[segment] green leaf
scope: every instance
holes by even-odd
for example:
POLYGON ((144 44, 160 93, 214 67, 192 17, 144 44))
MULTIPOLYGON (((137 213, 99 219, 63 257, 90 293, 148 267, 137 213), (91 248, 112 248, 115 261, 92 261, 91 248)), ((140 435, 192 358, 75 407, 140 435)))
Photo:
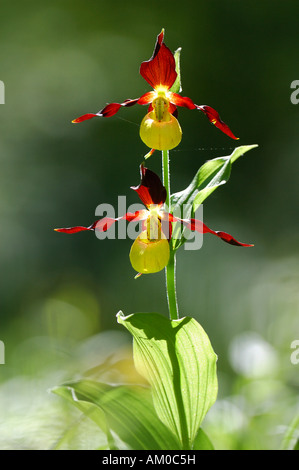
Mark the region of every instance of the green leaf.
POLYGON ((204 431, 200 428, 194 441, 193 446, 193 450, 214 450, 214 447, 210 440, 204 431))
MULTIPOLYGON (((208 161, 203 165, 199 169, 189 186, 183 191, 172 194, 170 200, 170 208, 175 217, 191 218, 202 203, 220 186, 226 183, 230 177, 232 164, 240 157, 250 150, 257 147, 256 143, 254 145, 241 146, 236 148, 231 155, 217 158, 208 161)), ((186 240, 181 234, 181 224, 174 224, 172 241, 174 250, 178 249, 186 240)))
POLYGON ((158 418, 153 405, 151 394, 149 389, 139 386, 113 386, 89 380, 82 380, 75 382, 71 382, 56 388, 52 391, 68 400, 83 412, 87 416, 96 422, 106 435, 110 449, 115 449, 116 445, 112 436, 111 430, 131 449, 136 450, 161 450, 165 449, 174 450, 180 449, 180 444, 177 438, 173 434, 158 418))
POLYGON ((182 90, 181 81, 180 62, 180 58, 181 48, 179 48, 175 51, 174 55, 176 66, 175 68, 177 73, 177 77, 174 83, 170 89, 171 92, 176 93, 180 93, 182 90))
POLYGON ((98 405, 87 399, 79 399, 76 393, 76 387, 79 382, 77 382, 73 388, 72 384, 65 385, 53 388, 52 392, 64 398, 69 401, 73 404, 88 417, 94 421, 107 436, 107 440, 108 446, 110 450, 117 449, 116 445, 107 422, 106 416, 102 409, 98 405))
POLYGON ((241 146, 236 148, 231 155, 217 158, 208 161, 203 165, 199 169, 189 186, 184 190, 171 195, 171 207, 172 211, 179 209, 185 204, 192 205, 195 212, 201 203, 218 187, 226 183, 230 177, 231 169, 231 165, 241 156, 250 150, 257 147, 255 143, 254 145, 241 146))
POLYGON ((287 429, 286 433, 285 433, 281 447, 281 450, 299 450, 299 414, 295 415, 295 416, 287 429))
POLYGON ((208 336, 200 325, 193 318, 187 317, 177 320, 172 320, 155 313, 139 313, 126 316, 120 311, 117 316, 118 322, 126 327, 133 336, 134 361, 136 369, 151 385, 155 408, 159 417, 178 437, 184 449, 191 449, 201 424, 207 412, 215 401, 217 396, 216 355, 211 346, 208 336))

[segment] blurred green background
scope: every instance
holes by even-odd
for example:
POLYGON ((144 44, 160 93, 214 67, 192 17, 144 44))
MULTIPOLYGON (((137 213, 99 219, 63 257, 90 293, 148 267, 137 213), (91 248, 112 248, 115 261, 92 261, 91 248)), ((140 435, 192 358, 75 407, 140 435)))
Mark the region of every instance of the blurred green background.
MULTIPOLYGON (((243 241, 255 243, 254 249, 239 249, 207 235, 199 252, 180 250, 177 257, 178 296, 181 314, 194 316, 206 330, 217 354, 220 386, 218 401, 207 416, 204 427, 217 448, 262 449, 279 448, 289 425, 298 412, 299 365, 291 364, 291 342, 299 338, 299 272, 298 107, 290 103, 291 81, 298 79, 299 5, 297 1, 195 1, 109 2, 100 0, 39 2, 35 0, 10 2, 2 0, 0 26, 0 79, 5 83, 5 104, 0 106, 0 204, 1 226, 0 339, 5 343, 5 364, 0 366, 0 449, 97 448, 102 438, 95 428, 48 389, 68 379, 99 370, 100 380, 116 381, 136 381, 131 361, 131 339, 116 322, 115 314, 121 309, 127 314, 142 311, 154 311, 168 315, 163 272, 136 280, 128 258, 131 240, 99 240, 90 232, 69 236, 53 232, 54 227, 91 224, 95 219, 95 208, 102 203, 117 205, 117 195, 126 195, 128 204, 139 202, 129 187, 139 183, 139 166, 147 150, 139 138, 138 128, 147 108, 138 106, 121 110, 115 117, 72 125, 71 120, 87 112, 96 112, 109 102, 138 97, 150 88, 138 73, 141 61, 151 58, 157 34, 165 27, 165 42, 172 51, 182 46, 181 63, 183 95, 216 108, 240 140, 236 143, 220 132, 199 112, 180 109, 179 118, 183 131, 183 141, 171 154, 172 191, 179 191, 188 184, 197 170, 206 160, 231 153, 236 145, 259 144, 259 148, 250 152, 234 166, 230 182, 216 191, 204 205, 204 221, 213 229, 227 231, 243 241)), ((157 151, 148 162, 149 168, 161 174, 161 157, 157 151)))

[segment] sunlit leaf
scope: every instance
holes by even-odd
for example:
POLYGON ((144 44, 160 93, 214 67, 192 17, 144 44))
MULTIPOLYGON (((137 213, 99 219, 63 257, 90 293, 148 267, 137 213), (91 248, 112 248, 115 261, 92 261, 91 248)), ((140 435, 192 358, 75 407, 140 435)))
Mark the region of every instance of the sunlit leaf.
POLYGON ((118 322, 125 326, 134 338, 134 360, 137 371, 151 384, 155 408, 159 417, 180 439, 183 449, 190 449, 197 435, 200 426, 208 410, 216 400, 217 392, 216 362, 217 358, 211 346, 208 336, 200 325, 192 318, 188 317, 172 321, 167 318, 155 313, 141 313, 125 316, 120 311, 118 315, 118 322))
POLYGON ((214 450, 214 447, 210 440, 204 431, 200 428, 195 438, 193 445, 193 450, 214 450))
POLYGON ((55 393, 66 399, 72 403, 81 411, 88 417, 94 421, 106 435, 107 439, 107 443, 110 449, 115 449, 117 448, 112 435, 109 428, 104 411, 95 403, 87 399, 80 399, 77 395, 75 390, 76 386, 72 387, 71 385, 66 385, 57 387, 52 390, 55 393))
POLYGON ((147 388, 139 386, 113 386, 89 380, 81 380, 76 382, 68 383, 54 389, 54 393, 66 398, 90 418, 95 421, 107 436, 107 439, 110 449, 117 448, 112 436, 112 432, 116 434, 130 449, 139 450, 145 449, 146 450, 180 449, 180 443, 173 434, 158 418, 153 405, 150 390, 147 388))
POLYGON ((296 414, 289 426, 284 436, 281 448, 283 450, 299 450, 299 414, 296 414))
MULTIPOLYGON (((208 161, 200 167, 198 171, 188 187, 185 190, 172 194, 170 200, 171 212, 176 216, 186 218, 194 217, 195 212, 204 201, 219 187, 226 183, 230 177, 232 164, 240 157, 250 150, 257 147, 257 145, 248 145, 237 147, 230 156, 219 157, 208 161)), ((177 234, 182 230, 180 224, 176 224, 173 231, 173 248, 176 249, 184 243, 185 239, 177 234)))
POLYGON ((182 90, 181 80, 180 63, 180 58, 181 48, 179 48, 175 51, 174 55, 176 66, 177 77, 174 83, 170 89, 171 92, 176 93, 180 93, 182 90))

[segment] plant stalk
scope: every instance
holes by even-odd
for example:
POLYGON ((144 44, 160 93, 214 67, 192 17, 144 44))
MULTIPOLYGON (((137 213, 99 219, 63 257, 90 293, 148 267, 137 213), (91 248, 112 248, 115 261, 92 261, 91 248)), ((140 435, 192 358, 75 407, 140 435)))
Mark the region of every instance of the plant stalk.
MULTIPOLYGON (((170 256, 168 264, 165 269, 166 285, 169 313, 170 320, 179 319, 179 315, 177 299, 176 288, 176 257, 175 253, 170 242, 170 256)), ((165 204, 168 211, 170 210, 170 182, 169 159, 169 150, 162 150, 162 165, 163 185, 165 186, 167 193, 165 204)))

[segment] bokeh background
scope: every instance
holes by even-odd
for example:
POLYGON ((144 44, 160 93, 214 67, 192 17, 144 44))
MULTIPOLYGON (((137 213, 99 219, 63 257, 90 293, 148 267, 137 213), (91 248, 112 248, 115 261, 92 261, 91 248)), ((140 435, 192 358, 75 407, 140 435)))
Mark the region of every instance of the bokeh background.
MULTIPOLYGON (((109 102, 138 97, 150 88, 139 74, 140 63, 151 57, 157 34, 165 27, 165 43, 173 50, 182 47, 181 62, 183 94, 198 103, 213 106, 240 138, 236 145, 259 144, 259 148, 250 152, 235 164, 229 183, 216 191, 204 205, 204 220, 212 229, 228 231, 241 240, 256 244, 253 249, 239 249, 207 235, 199 252, 180 250, 177 258, 178 296, 181 314, 194 316, 206 330, 218 355, 219 399, 206 418, 204 428, 218 449, 279 449, 291 423, 298 413, 299 364, 291 363, 291 343, 299 338, 299 194, 298 185, 299 163, 298 106, 291 104, 291 81, 298 79, 299 5, 297 1, 256 1, 220 0, 128 2, 95 0, 39 2, 35 0, 10 2, 2 0, 0 24, 0 79, 5 83, 5 104, 0 106, 0 248, 1 270, 0 293, 0 339, 5 345, 5 364, 0 365, 0 449, 98 448, 103 438, 95 427, 48 389, 69 379, 98 372, 101 380, 137 382, 131 360, 131 339, 116 321, 116 314, 120 309, 125 313, 153 311, 168 315, 163 272, 136 280, 128 258, 131 240, 99 240, 90 232, 69 236, 52 231, 56 227, 93 223, 97 205, 104 202, 117 206, 118 195, 126 195, 128 204, 139 202, 129 187, 139 183, 139 166, 147 150, 139 138, 138 128, 146 109, 139 106, 123 109, 112 119, 96 119, 77 125, 70 124, 72 119, 87 112, 96 112, 109 102)), ((180 109, 179 117, 183 132, 183 141, 171 154, 172 191, 184 189, 197 170, 206 160, 231 153, 236 143, 212 126, 202 113, 180 109)), ((157 151, 148 162, 149 168, 161 174, 161 157, 157 151)))

